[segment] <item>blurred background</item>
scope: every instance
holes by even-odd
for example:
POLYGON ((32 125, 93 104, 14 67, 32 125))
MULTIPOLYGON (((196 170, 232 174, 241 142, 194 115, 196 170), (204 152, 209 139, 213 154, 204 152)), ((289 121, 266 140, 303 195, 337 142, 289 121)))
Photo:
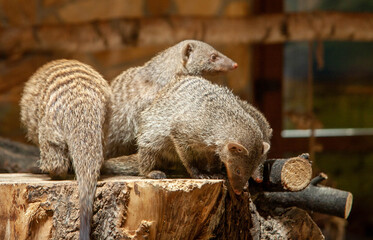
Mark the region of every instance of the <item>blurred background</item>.
POLYGON ((371 204, 373 197, 373 12, 373 1, 367 0, 195 0, 17 0, 0 0, 0 136, 16 141, 27 142, 19 121, 19 101, 24 83, 38 67, 51 60, 61 58, 76 59, 91 65, 109 81, 126 69, 143 64, 160 51, 184 39, 197 39, 207 42, 239 64, 238 69, 223 76, 210 77, 212 81, 230 87, 234 93, 252 103, 262 111, 274 129, 270 158, 279 158, 295 156, 308 151, 313 161, 314 173, 325 172, 329 177, 327 185, 352 192, 354 196, 353 208, 348 221, 320 214, 312 214, 328 239, 373 239, 373 208, 371 204))

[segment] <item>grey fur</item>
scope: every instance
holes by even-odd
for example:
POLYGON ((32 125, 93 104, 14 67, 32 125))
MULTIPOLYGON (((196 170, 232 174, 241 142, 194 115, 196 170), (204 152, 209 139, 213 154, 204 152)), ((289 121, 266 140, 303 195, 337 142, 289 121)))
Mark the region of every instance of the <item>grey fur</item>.
POLYGON ((40 147, 40 167, 44 172, 48 172, 53 177, 64 177, 72 163, 77 177, 80 197, 80 239, 89 239, 92 210, 97 181, 104 158, 103 158, 105 131, 110 109, 111 90, 108 84, 99 73, 89 66, 74 60, 57 60, 46 64, 39 69, 26 83, 20 105, 21 109, 21 121, 26 128, 28 138, 40 147))
MULTIPOLYGON (((244 100, 238 99, 238 101, 242 108, 253 117, 256 121, 263 134, 263 141, 268 143, 269 144, 270 144, 270 140, 272 136, 272 131, 273 131, 265 117, 254 107, 244 100)), ((252 175, 253 179, 257 182, 262 182, 263 180, 263 167, 264 167, 261 163, 256 169, 252 175)), ((266 160, 267 156, 265 153, 262 157, 262 163, 266 160)))
POLYGON ((141 174, 154 178, 161 178, 166 176, 160 171, 170 162, 182 162, 192 178, 201 178, 210 177, 220 173, 222 162, 226 167, 228 177, 233 188, 237 194, 241 192, 248 179, 261 162, 269 149, 270 129, 269 125, 262 114, 250 105, 232 94, 227 88, 216 85, 200 77, 187 76, 176 78, 162 90, 152 104, 141 113, 141 119, 138 137, 139 155, 139 166, 141 174))
POLYGON ((123 155, 128 155, 136 152, 135 138, 138 131, 138 125, 140 114, 153 100, 159 91, 176 76, 188 76, 186 75, 198 76, 228 71, 236 68, 238 64, 233 61, 204 42, 192 40, 185 40, 163 51, 142 66, 129 69, 125 71, 112 81, 111 86, 113 93, 113 117, 111 120, 108 141, 107 157, 115 157, 123 155))

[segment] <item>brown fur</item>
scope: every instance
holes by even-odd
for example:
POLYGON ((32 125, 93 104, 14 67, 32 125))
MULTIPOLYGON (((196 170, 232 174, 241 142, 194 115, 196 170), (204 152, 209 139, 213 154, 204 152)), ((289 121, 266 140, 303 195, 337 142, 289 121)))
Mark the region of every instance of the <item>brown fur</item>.
POLYGON ((225 166, 230 184, 237 194, 241 193, 243 188, 254 171, 263 160, 269 148, 270 128, 268 123, 258 111, 232 94, 227 88, 215 85, 200 77, 179 77, 166 86, 149 107, 141 113, 141 119, 138 137, 139 155, 139 167, 141 173, 152 178, 161 178, 166 176, 160 170, 170 162, 182 162, 192 178, 203 178, 213 176, 220 173, 222 162, 225 166))
POLYGON ((54 177, 65 176, 72 162, 77 178, 80 197, 80 239, 89 239, 93 203, 97 180, 103 160, 103 144, 105 135, 104 126, 110 112, 110 103, 111 91, 109 86, 102 76, 89 66, 74 60, 57 60, 44 65, 26 83, 21 101, 21 121, 26 128, 28 138, 40 147, 40 168, 54 177))
POLYGON ((225 72, 236 68, 237 64, 209 45, 203 42, 192 40, 185 40, 165 50, 140 67, 131 68, 125 71, 112 81, 111 86, 113 93, 113 118, 111 119, 108 142, 107 157, 115 157, 123 155, 128 155, 136 152, 136 135, 138 131, 138 123, 141 112, 152 102, 159 91, 176 76, 185 76, 189 75, 196 76, 225 72))

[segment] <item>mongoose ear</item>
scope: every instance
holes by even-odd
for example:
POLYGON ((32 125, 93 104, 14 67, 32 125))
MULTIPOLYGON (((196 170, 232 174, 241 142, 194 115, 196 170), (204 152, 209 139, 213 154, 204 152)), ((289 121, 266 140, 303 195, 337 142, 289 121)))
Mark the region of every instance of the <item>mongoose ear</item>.
POLYGON ((269 151, 270 147, 270 146, 267 142, 263 142, 263 154, 262 152, 263 155, 267 153, 269 151))
POLYGON ((248 152, 248 151, 245 147, 238 143, 232 142, 228 143, 228 147, 227 145, 229 151, 233 153, 243 154, 247 154, 248 152))
POLYGON ((183 47, 182 52, 182 56, 184 66, 187 62, 194 48, 194 45, 192 43, 188 43, 183 47))
POLYGON ((270 128, 267 130, 267 135, 270 136, 272 136, 273 130, 274 129, 270 128))

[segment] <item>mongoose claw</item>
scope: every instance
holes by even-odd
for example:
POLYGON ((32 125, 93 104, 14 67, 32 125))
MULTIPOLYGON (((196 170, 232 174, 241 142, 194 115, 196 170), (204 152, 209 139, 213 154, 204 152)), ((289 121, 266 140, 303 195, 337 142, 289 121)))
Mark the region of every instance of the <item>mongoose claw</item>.
POLYGON ((215 179, 226 179, 226 177, 222 174, 214 174, 210 176, 212 177, 210 178, 215 179))
POLYGON ((147 178, 156 179, 164 179, 166 178, 166 174, 164 172, 157 170, 153 170, 155 171, 152 171, 146 175, 147 178))

